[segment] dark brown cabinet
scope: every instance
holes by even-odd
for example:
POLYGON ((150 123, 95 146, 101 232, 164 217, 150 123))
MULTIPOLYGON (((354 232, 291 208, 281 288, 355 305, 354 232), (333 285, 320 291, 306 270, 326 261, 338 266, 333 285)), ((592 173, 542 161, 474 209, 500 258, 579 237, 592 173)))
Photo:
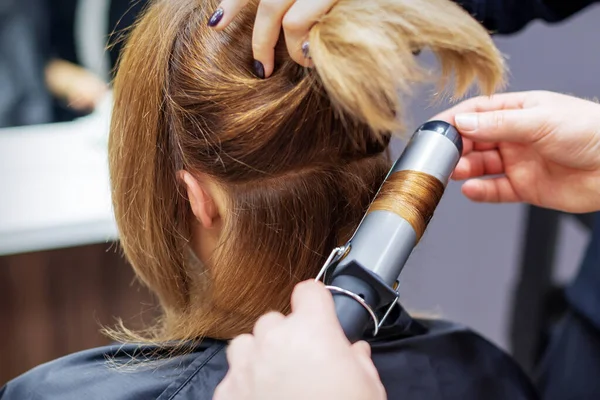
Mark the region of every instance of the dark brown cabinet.
POLYGON ((130 327, 138 327, 156 317, 157 307, 151 294, 136 281, 132 270, 121 255, 116 244, 104 244, 0 257, 0 385, 39 364, 70 353, 111 342, 100 333, 101 326, 113 326, 118 316, 130 327))

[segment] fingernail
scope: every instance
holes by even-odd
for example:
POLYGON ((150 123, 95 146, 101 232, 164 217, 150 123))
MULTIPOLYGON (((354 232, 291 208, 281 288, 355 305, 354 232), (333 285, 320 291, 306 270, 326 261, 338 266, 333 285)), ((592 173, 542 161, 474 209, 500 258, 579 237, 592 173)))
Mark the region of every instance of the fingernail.
POLYGON ((302 44, 302 47, 301 47, 304 58, 310 59, 311 58, 309 55, 309 42, 307 41, 302 44))
POLYGON ((478 116, 474 112, 469 114, 462 114, 456 115, 455 120, 458 130, 468 132, 477 130, 478 126, 478 116))
POLYGON ((209 19, 208 24, 209 27, 215 27, 221 20, 224 14, 224 10, 222 8, 218 8, 211 16, 209 19))
POLYGON ((259 61, 258 60, 254 60, 254 69, 257 77, 261 78, 259 79, 264 79, 265 77, 265 73, 263 64, 259 61))

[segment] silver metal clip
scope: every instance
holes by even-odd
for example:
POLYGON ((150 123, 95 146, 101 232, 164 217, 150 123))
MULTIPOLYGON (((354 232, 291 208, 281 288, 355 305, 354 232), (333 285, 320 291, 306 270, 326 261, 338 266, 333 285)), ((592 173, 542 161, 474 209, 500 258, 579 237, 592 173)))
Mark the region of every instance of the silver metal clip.
POLYGON ((346 245, 334 248, 325 262, 322 268, 319 273, 315 279, 316 281, 320 281, 323 279, 324 284, 324 276, 328 269, 333 266, 337 264, 343 257, 347 252, 347 251, 351 245, 347 244, 346 245))
MULTIPOLYGON (((372 309, 370 305, 366 303, 364 299, 358 295, 345 289, 335 286, 326 285, 325 287, 330 291, 350 297, 356 301, 367 311, 374 323, 374 327, 373 336, 376 336, 391 312, 398 302, 399 298, 399 292, 396 290, 396 297, 390 305, 381 320, 378 319, 376 312, 372 309)), ((334 248, 325 262, 322 268, 315 279, 317 281, 324 281, 324 277, 327 271, 338 263, 347 253, 351 245, 347 243, 346 245, 334 248)))

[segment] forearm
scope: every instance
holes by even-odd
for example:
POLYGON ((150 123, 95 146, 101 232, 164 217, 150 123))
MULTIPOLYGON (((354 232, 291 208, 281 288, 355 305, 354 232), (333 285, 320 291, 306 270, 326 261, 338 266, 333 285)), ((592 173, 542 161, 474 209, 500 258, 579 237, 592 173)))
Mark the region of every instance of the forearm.
POLYGON ((493 33, 502 34, 509 34, 517 32, 524 28, 529 22, 536 20, 542 20, 548 22, 558 22, 563 20, 576 13, 591 4, 597 2, 596 0, 484 0, 453 0, 469 12, 487 28, 493 33))

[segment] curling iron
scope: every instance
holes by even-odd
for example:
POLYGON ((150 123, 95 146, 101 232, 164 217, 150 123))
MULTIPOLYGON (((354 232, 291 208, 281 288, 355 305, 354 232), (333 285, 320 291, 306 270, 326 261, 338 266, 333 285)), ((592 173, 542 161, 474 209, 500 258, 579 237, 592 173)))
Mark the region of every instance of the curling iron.
MULTIPOLYGON (((373 337, 377 335, 381 327, 399 300, 398 286, 400 273, 418 241, 418 235, 414 228, 405 218, 391 211, 377 210, 367 212, 351 238, 346 244, 333 250, 317 277, 332 292, 339 321, 348 339, 353 343, 363 338, 370 320, 374 325, 373 337)), ((394 173, 402 171, 415 171, 429 175, 437 179, 445 187, 462 154, 462 138, 454 126, 442 121, 430 121, 418 128, 404 150, 387 175, 386 180, 394 173)))

